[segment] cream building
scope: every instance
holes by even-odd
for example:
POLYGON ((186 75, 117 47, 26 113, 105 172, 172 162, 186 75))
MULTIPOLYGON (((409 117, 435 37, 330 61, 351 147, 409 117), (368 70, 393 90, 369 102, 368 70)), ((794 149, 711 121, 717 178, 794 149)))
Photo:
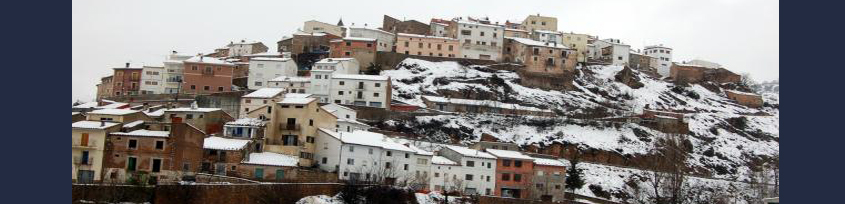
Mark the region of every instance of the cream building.
POLYGON ((298 69, 297 64, 290 58, 275 58, 258 57, 250 59, 249 63, 248 85, 249 89, 255 90, 268 87, 268 81, 282 76, 296 76, 298 69))
POLYGON ((327 33, 337 36, 343 36, 343 31, 342 27, 335 25, 318 21, 314 20, 310 20, 305 22, 304 21, 303 32, 310 33, 324 32, 327 33))
POLYGON ((490 60, 497 61, 501 60, 502 54, 505 27, 501 25, 486 24, 476 21, 463 20, 462 18, 453 19, 453 23, 449 25, 449 37, 457 38, 461 46, 460 54, 461 58, 490 60))
POLYGON ((300 77, 284 76, 280 76, 267 82, 267 87, 272 88, 286 88, 288 93, 310 93, 311 85, 311 77, 300 77))
POLYGON ((335 129, 337 122, 337 117, 319 106, 317 99, 309 97, 309 94, 286 94, 281 101, 275 103, 267 106, 263 106, 247 113, 247 117, 263 119, 268 121, 265 131, 264 151, 295 156, 300 157, 299 165, 305 167, 310 167, 316 164, 314 159, 315 147, 315 140, 318 128, 335 129))
POLYGON ((107 134, 119 131, 121 127, 120 123, 100 121, 80 121, 72 124, 72 182, 77 183, 94 183, 102 180, 103 156, 105 148, 105 143, 107 134))
POLYGON ((396 53, 403 53, 407 55, 428 56, 445 57, 454 58, 461 55, 460 52, 460 45, 458 39, 445 37, 419 35, 415 34, 399 33, 397 36, 396 53))
POLYGON ((241 97, 241 109, 240 113, 239 118, 243 118, 247 117, 247 113, 263 106, 271 105, 278 101, 281 101, 287 89, 281 88, 262 88, 241 97))
POLYGON ((562 33, 562 43, 566 46, 572 49, 576 49, 577 61, 580 62, 586 62, 587 58, 590 52, 588 46, 591 36, 584 34, 579 34, 569 32, 571 33, 562 33))
POLYGON ((530 15, 523 21, 521 25, 524 30, 530 31, 539 30, 558 31, 557 22, 558 24, 557 18, 555 17, 542 16, 538 15, 530 15))
POLYGON ((161 94, 165 93, 165 67, 149 66, 143 66, 141 75, 140 90, 141 94, 161 94))

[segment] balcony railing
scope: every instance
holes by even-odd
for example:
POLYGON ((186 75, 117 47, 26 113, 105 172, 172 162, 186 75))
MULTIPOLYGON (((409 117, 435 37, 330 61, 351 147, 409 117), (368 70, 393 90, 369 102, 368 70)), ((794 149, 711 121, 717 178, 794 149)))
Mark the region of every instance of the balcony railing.
POLYGON ((280 130, 297 131, 301 129, 301 128, 300 124, 297 124, 285 123, 280 126, 280 130))
POLYGON ((74 148, 96 148, 97 141, 95 140, 89 140, 88 139, 87 144, 83 145, 81 141, 73 141, 72 146, 74 148))
POLYGON ((82 158, 82 156, 78 156, 73 158, 73 163, 79 165, 92 165, 93 163, 93 159, 92 157, 88 157, 87 159, 82 158))

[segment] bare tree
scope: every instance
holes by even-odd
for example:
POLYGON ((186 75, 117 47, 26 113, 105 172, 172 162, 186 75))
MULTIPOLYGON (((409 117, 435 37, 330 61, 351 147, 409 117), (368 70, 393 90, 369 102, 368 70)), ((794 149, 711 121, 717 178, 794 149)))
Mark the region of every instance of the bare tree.
POLYGON ((650 171, 647 175, 650 186, 653 192, 653 203, 659 203, 678 204, 683 203, 685 199, 685 184, 687 176, 686 171, 687 148, 679 134, 667 134, 663 139, 658 141, 658 155, 652 157, 643 167, 650 171))

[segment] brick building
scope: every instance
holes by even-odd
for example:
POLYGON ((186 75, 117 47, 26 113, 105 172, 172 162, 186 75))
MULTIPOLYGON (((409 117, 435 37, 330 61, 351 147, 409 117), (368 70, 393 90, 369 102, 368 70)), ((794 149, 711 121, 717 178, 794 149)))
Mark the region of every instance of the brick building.
POLYGON ((162 181, 179 181, 183 175, 191 175, 199 170, 202 152, 204 133, 190 125, 182 123, 169 124, 170 131, 150 130, 141 129, 129 132, 116 132, 108 135, 104 159, 104 170, 106 178, 120 182, 125 181, 130 178, 146 180, 153 184, 162 181))
POLYGON ((728 98, 735 101, 740 104, 749 107, 754 108, 758 108, 763 106, 763 101, 761 96, 757 94, 737 91, 733 90, 726 90, 725 93, 727 97, 728 98))
POLYGON ((234 71, 235 65, 233 64, 216 58, 200 56, 196 56, 184 61, 184 69, 183 73, 184 83, 182 87, 182 93, 197 94, 206 94, 232 91, 232 83, 234 76, 234 71))
POLYGON ((429 25, 415 20, 410 20, 402 21, 386 15, 384 15, 383 20, 383 25, 381 29, 389 32, 396 33, 408 33, 412 34, 425 35, 429 34, 431 29, 429 25))
POLYGON ((130 95, 137 95, 139 94, 141 78, 142 68, 130 68, 130 63, 126 63, 126 66, 122 68, 114 68, 114 73, 112 79, 112 86, 113 96, 130 95))
POLYGON ((377 48, 377 40, 370 38, 347 37, 340 39, 335 39, 330 41, 330 57, 335 58, 355 58, 359 62, 361 66, 370 66, 370 64, 374 62, 377 48))
POLYGON ((741 81, 741 76, 723 68, 712 69, 700 65, 686 64, 672 64, 670 72, 670 76, 674 79, 676 83, 695 83, 709 81, 709 82, 724 83, 737 83, 741 81))
POLYGON ((548 155, 531 154, 534 159, 533 163, 534 173, 532 177, 532 184, 533 184, 530 198, 536 200, 559 202, 564 199, 565 179, 565 175, 566 169, 565 164, 553 156, 548 155))
POLYGON ((298 63, 298 67, 308 67, 315 62, 330 55, 330 41, 336 39, 340 39, 340 36, 321 32, 310 33, 300 32, 302 31, 295 33, 290 37, 285 38, 278 42, 278 53, 290 52, 293 59, 298 63))
POLYGON ((561 44, 551 43, 545 43, 529 39, 509 37, 505 39, 504 62, 509 62, 522 63, 525 67, 525 71, 534 73, 555 74, 562 74, 568 71, 574 71, 576 63, 576 58, 575 51, 561 44))
POLYGON ((396 53, 403 53, 407 55, 428 56, 447 57, 452 58, 460 56, 460 45, 458 40, 454 38, 420 35, 404 33, 397 34, 396 53))
POLYGON ((496 165, 496 188, 494 191, 496 196, 518 198, 529 198, 532 190, 532 178, 534 171, 533 158, 516 151, 490 149, 486 149, 486 151, 497 158, 496 165))

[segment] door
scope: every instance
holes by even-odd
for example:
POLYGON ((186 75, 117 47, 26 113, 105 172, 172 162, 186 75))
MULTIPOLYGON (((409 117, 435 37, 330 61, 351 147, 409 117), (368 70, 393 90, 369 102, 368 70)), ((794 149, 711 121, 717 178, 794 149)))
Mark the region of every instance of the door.
POLYGON ((161 171, 161 167, 162 161, 161 159, 153 159, 152 164, 152 172, 159 172, 161 171))
POLYGON ((80 162, 82 164, 90 164, 89 161, 89 151, 83 151, 82 154, 80 162))
POLYGON ((93 183, 94 175, 94 171, 88 170, 78 170, 77 177, 78 175, 77 182, 77 183, 86 184, 93 183))
POLYGON ((226 173, 226 164, 224 163, 219 163, 215 164, 215 174, 220 175, 225 175, 226 173))
POLYGON ((128 157, 127 164, 127 171, 136 171, 137 159, 138 158, 132 157, 128 157))
POLYGON ((82 133, 81 141, 80 142, 80 146, 88 146, 89 134, 87 133, 82 133))

